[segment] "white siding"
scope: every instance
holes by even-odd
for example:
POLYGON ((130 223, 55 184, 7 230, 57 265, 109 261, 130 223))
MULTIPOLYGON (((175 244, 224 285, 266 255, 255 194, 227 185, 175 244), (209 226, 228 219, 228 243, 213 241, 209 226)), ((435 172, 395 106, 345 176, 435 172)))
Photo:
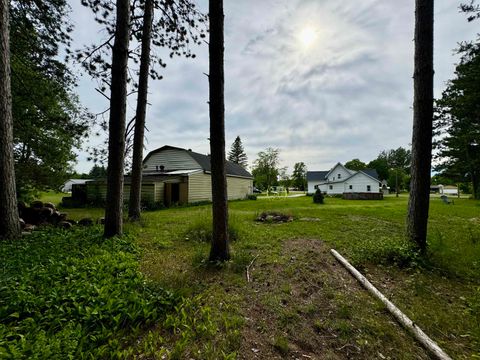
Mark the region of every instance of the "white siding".
POLYGON ((343 165, 337 164, 330 172, 328 175, 328 180, 330 181, 334 181, 343 180, 351 176, 351 173, 342 166, 343 165), (340 179, 339 177, 340 174, 340 179))
POLYGON ((187 151, 182 150, 170 149, 166 149, 150 156, 144 164, 144 171, 158 171, 160 168, 160 166, 164 166, 164 171, 178 170, 197 169, 201 169, 200 165, 189 155, 187 151))
POLYGON ((314 187, 319 184, 319 181, 309 181, 308 183, 307 192, 310 193, 315 193, 316 189, 314 187))
POLYGON ((330 195, 337 194, 343 194, 343 193, 345 190, 345 183, 343 182, 339 183, 337 183, 323 184, 319 186, 319 188, 321 192, 325 192, 330 195))
POLYGON ((364 174, 359 172, 351 178, 345 182, 345 192, 372 192, 379 193, 380 184, 378 180, 375 180, 368 176, 364 174), (367 190, 370 185, 370 191, 367 190), (349 188, 350 184, 352 187, 352 189, 349 188))

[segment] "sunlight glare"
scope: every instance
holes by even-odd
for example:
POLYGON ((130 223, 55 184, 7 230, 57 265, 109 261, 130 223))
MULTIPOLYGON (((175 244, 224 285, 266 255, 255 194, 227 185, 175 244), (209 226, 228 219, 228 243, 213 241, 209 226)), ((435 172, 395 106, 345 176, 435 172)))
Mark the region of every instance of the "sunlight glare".
POLYGON ((313 44, 317 37, 317 33, 315 29, 311 27, 307 27, 303 29, 302 30, 299 35, 299 39, 303 46, 306 48, 310 47, 313 44))

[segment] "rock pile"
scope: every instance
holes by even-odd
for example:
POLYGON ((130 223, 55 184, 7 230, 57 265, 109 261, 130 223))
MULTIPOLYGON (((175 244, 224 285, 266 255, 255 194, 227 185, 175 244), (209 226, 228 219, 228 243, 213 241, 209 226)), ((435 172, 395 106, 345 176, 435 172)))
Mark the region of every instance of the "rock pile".
POLYGON ((289 222, 293 221, 293 216, 276 212, 262 212, 256 219, 256 221, 260 222, 271 223, 278 223, 289 222))
POLYGON ((41 226, 54 226, 66 229, 70 228, 74 225, 88 226, 94 223, 91 218, 85 218, 78 221, 67 219, 67 213, 59 212, 53 203, 38 201, 33 201, 29 206, 24 202, 18 202, 18 208, 20 219, 20 223, 23 231, 31 231, 41 226))

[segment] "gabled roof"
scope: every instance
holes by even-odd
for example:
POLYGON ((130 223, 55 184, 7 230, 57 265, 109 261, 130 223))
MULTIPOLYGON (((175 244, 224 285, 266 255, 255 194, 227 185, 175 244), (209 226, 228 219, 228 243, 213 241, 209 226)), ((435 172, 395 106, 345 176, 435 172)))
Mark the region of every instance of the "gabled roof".
MULTIPOLYGON (((355 172, 353 175, 344 180, 348 180, 360 174, 362 174, 366 176, 371 178, 379 183, 378 176, 373 176, 371 175, 376 175, 376 171, 376 170, 373 169, 375 172, 375 173, 374 173, 370 171, 370 174, 365 171, 366 169, 355 172)), ((368 169, 368 170, 372 170, 372 169, 368 169)))
POLYGON ((378 174, 376 170, 377 169, 364 169, 360 171, 371 177, 377 180, 379 180, 378 178, 378 174))
MULTIPOLYGON (((144 163, 153 155, 162 151, 170 149, 174 150, 183 151, 189 154, 199 165, 205 172, 211 172, 210 156, 198 153, 188 150, 181 148, 166 145, 148 153, 143 162, 144 163)), ((227 175, 243 177, 252 178, 252 175, 240 165, 233 163, 229 161, 226 161, 226 171, 227 175)))
POLYGON ((327 175, 329 171, 307 171, 307 181, 324 181, 326 176, 327 175))
POLYGON ((332 167, 325 177, 325 178, 329 178, 328 177, 333 170, 338 166, 340 166, 346 170, 348 172, 346 173, 352 174, 352 170, 350 170, 344 166, 344 165, 339 162, 337 164, 332 167))

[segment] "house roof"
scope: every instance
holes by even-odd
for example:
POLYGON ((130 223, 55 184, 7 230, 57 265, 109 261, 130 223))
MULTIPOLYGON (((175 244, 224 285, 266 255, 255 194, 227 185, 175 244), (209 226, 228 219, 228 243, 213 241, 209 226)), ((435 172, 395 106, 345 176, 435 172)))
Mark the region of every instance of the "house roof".
POLYGON ((346 168, 342 163, 337 163, 331 170, 327 171, 311 171, 307 172, 307 181, 314 181, 323 182, 327 180, 329 184, 338 183, 342 183, 360 173, 362 173, 367 176, 374 179, 374 180, 378 181, 378 175, 376 169, 364 169, 360 171, 356 171, 346 168), (338 166, 339 165, 346 169, 351 175, 345 178, 340 180, 328 181, 328 176, 332 172, 334 168, 338 166))
POLYGON ((378 178, 378 174, 376 170, 377 169, 364 169, 360 171, 371 177, 377 180, 379 180, 378 178))
MULTIPOLYGON (((145 163, 151 156, 162 151, 169 149, 177 150, 187 152, 200 166, 205 172, 211 172, 210 156, 194 152, 193 151, 167 145, 164 146, 150 152, 145 158, 143 162, 145 163)), ((241 177, 252 178, 252 175, 240 165, 233 163, 227 160, 226 163, 226 171, 227 175, 236 176, 241 177)))
POLYGON ((325 180, 325 178, 329 171, 307 171, 307 181, 321 181, 325 180))

